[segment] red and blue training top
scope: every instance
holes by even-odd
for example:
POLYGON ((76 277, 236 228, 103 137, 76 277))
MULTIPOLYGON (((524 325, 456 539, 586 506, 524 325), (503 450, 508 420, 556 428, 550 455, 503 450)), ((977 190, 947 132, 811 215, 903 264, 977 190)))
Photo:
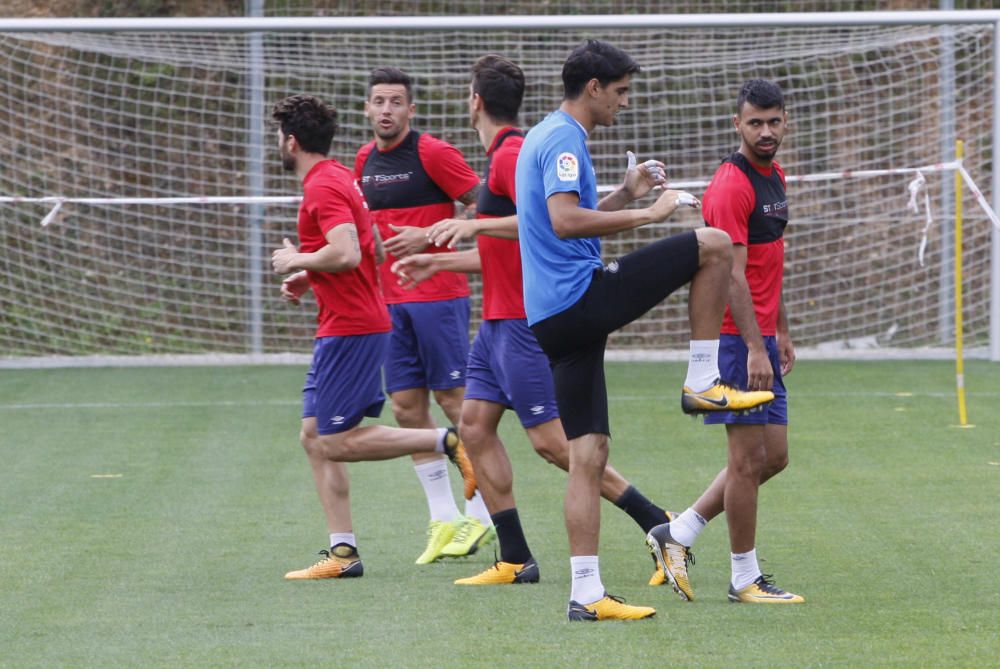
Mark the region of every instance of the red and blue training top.
MULTIPOLYGON (((430 135, 411 130, 398 144, 384 151, 378 149, 374 140, 363 146, 357 153, 354 170, 370 208, 373 222, 377 225, 383 240, 388 240, 396 234, 389 226, 428 227, 443 219, 455 217, 454 201, 479 184, 479 178, 467 164, 459 149, 430 135)), ((442 272, 410 289, 400 287, 390 268, 397 258, 388 253, 380 268, 382 291, 388 304, 445 300, 469 296, 469 287, 464 273, 442 272)), ((445 247, 428 246, 426 253, 445 253, 454 251, 445 247)))
MULTIPOLYGON (((784 246, 783 233, 788 221, 788 208, 784 172, 778 163, 773 162, 771 168, 761 168, 751 164, 745 156, 737 152, 730 155, 717 170, 702 199, 704 220, 708 225, 727 231, 733 243, 747 247, 746 275, 759 328, 763 336, 774 336, 776 332, 784 265, 784 246)), ((727 305, 721 332, 727 334, 740 334, 727 305)))

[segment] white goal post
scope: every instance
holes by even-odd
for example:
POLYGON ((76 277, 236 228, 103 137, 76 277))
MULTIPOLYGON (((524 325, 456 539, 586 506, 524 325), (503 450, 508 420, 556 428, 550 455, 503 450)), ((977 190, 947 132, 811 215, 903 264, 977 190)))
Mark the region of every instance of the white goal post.
MULTIPOLYGON (((599 175, 606 184, 621 175, 627 150, 666 161, 671 182, 699 190, 736 143, 729 121, 740 82, 753 77, 775 78, 786 90, 791 128, 779 158, 791 179, 785 298, 796 343, 811 352, 881 357, 917 355, 954 346, 954 169, 978 181, 996 205, 1000 194, 1000 10, 964 11, 680 15, 147 19, 0 19, 0 134, 5 137, 0 189, 0 365, 26 365, 47 357, 218 355, 241 360, 308 351, 313 327, 313 306, 293 307, 276 299, 278 281, 267 268, 268 251, 293 233, 299 184, 279 169, 267 120, 270 104, 292 92, 311 92, 339 108, 341 128, 331 153, 347 164, 371 134, 362 111, 367 73, 376 65, 400 65, 416 79, 417 128, 457 144, 477 171, 485 162, 465 112, 469 66, 482 53, 499 52, 520 63, 529 79, 521 123, 530 127, 559 104, 561 62, 572 47, 588 37, 606 39, 629 51, 642 65, 629 108, 614 127, 595 132, 591 147, 599 175), (925 181, 919 212, 908 210, 908 186, 918 171, 925 181), (966 158, 955 162, 955 140, 965 141, 966 158)), ((1000 361, 1000 230, 966 189, 962 293, 967 351, 1000 361)), ((687 339, 685 291, 611 339, 614 354, 650 356, 682 347, 687 339)), ((609 259, 654 238, 700 224, 693 211, 606 242, 609 259)))

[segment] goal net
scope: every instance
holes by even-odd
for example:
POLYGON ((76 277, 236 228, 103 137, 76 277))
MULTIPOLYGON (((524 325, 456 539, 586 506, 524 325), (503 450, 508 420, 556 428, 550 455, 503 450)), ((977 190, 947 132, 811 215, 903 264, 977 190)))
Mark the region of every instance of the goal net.
MULTIPOLYGON (((0 357, 308 352, 314 328, 314 305, 292 306, 278 299, 279 278, 268 272, 269 251, 295 232, 295 201, 249 204, 239 198, 298 196, 301 185, 279 167, 272 132, 254 113, 293 92, 313 93, 338 107, 342 124, 331 154, 349 164, 371 132, 363 112, 367 73, 380 64, 402 66, 416 79, 416 127, 458 145, 477 172, 484 166, 483 151, 468 124, 466 102, 470 63, 480 53, 498 52, 520 63, 528 79, 521 123, 531 127, 560 103, 560 67, 568 51, 589 36, 607 40, 629 51, 643 67, 629 105, 614 127, 597 129, 590 144, 600 181, 609 186, 623 175, 626 149, 667 162, 670 179, 699 195, 722 158, 738 146, 730 121, 739 84, 755 76, 777 80, 786 91, 791 128, 778 157, 789 176, 927 167, 919 212, 908 209, 910 173, 790 182, 785 295, 794 340, 799 346, 834 349, 943 347, 953 345, 953 172, 932 167, 950 159, 953 139, 965 140, 965 167, 990 198, 993 27, 980 25, 728 28, 564 29, 327 32, 5 32, 0 24, 0 206, 0 357), (233 198, 229 201, 173 204, 162 198, 233 198), (65 198, 62 208, 42 226, 54 203, 32 198, 65 198), (141 203, 93 202, 103 198, 142 198, 141 203), (926 234, 922 265, 917 253, 926 234), (924 193, 933 219, 928 227, 924 193)), ((967 346, 986 346, 989 335, 990 221, 966 196, 964 232, 964 319, 967 346)), ((610 348, 622 351, 669 350, 687 346, 687 291, 682 291, 611 339, 610 348)), ((608 260, 649 241, 700 224, 696 211, 605 241, 608 260)))

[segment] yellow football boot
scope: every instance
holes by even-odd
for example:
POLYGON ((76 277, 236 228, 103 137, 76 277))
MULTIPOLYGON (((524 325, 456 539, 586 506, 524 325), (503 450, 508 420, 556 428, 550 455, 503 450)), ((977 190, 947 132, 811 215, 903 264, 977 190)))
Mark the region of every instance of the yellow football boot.
POLYGON ((474 496, 476 488, 476 481, 472 465, 467 455, 464 445, 459 437, 457 430, 453 427, 448 429, 444 439, 444 452, 447 457, 458 469, 463 479, 464 487, 464 498, 469 501, 474 496))
POLYGON ((430 521, 427 531, 427 544, 425 550, 416 560, 415 564, 429 564, 442 557, 442 549, 449 544, 460 526, 464 521, 463 516, 453 521, 430 521))
POLYGON ((787 592, 774 585, 771 575, 763 574, 758 579, 748 586, 737 591, 730 585, 728 596, 729 602, 740 603, 783 604, 793 604, 804 603, 804 597, 787 592))
POLYGON ((363 575, 363 565, 355 548, 346 544, 338 544, 329 551, 323 550, 318 553, 325 557, 312 566, 305 569, 289 572, 283 577, 287 580, 307 580, 337 578, 359 577, 363 575))
POLYGON ((539 582, 539 572, 537 564, 533 558, 522 564, 497 561, 489 568, 477 575, 456 580, 454 584, 465 585, 494 585, 535 583, 539 582))
POLYGON ((495 530, 492 525, 484 525, 478 519, 466 517, 451 540, 441 551, 441 557, 461 557, 475 554, 480 546, 487 544, 496 537, 495 530))
POLYGON ((669 522, 655 527, 647 534, 646 542, 652 555, 669 581, 674 591, 685 601, 690 601, 694 599, 687 572, 687 564, 694 564, 694 557, 688 548, 676 542, 670 535, 669 522))
POLYGON ((627 605, 623 599, 606 593, 603 598, 591 604, 583 605, 571 600, 568 606, 567 613, 569 621, 631 620, 635 620, 647 618, 654 616, 656 612, 652 607, 627 605))
POLYGON ((687 414, 701 414, 714 412, 731 411, 737 412, 757 409, 774 400, 774 394, 770 391, 745 391, 737 389, 730 385, 717 380, 713 386, 701 392, 695 392, 687 387, 683 387, 681 402, 683 412, 687 414))

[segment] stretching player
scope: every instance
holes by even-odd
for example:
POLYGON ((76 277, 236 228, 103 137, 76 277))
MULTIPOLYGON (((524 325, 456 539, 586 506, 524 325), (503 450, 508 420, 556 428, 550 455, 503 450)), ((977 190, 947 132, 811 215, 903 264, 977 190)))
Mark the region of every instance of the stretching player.
POLYGON ((517 162, 518 230, 521 246, 525 304, 528 322, 551 363, 559 412, 569 443, 569 480, 565 500, 565 513, 571 553, 572 591, 567 613, 570 620, 639 619, 655 615, 653 608, 628 605, 604 591, 598 563, 601 479, 607 461, 610 430, 603 364, 607 335, 645 314, 679 287, 690 282, 689 310, 692 338, 688 372, 682 393, 682 409, 688 413, 712 412, 721 406, 749 410, 774 398, 770 391, 743 393, 720 382, 717 362, 718 336, 727 297, 733 247, 727 234, 707 227, 660 240, 603 266, 600 253, 600 237, 666 219, 683 203, 698 204, 689 194, 665 189, 650 207, 629 210, 623 207, 665 183, 664 164, 652 160, 627 169, 622 186, 598 201, 595 174, 585 140, 597 125, 612 126, 618 112, 627 106, 630 82, 640 66, 621 49, 591 39, 571 52, 563 67, 564 100, 559 108, 528 133, 517 162))
MULTIPOLYGON (((483 272, 483 322, 472 346, 459 430, 477 475, 477 482, 491 514, 500 545, 500 560, 481 574, 455 581, 463 586, 538 582, 539 572, 524 535, 512 491, 513 474, 509 458, 496 430, 505 410, 513 407, 533 446, 540 456, 565 470, 569 464, 568 445, 558 415, 549 363, 525 320, 515 201, 514 172, 524 134, 515 126, 524 91, 524 74, 515 63, 496 55, 486 55, 473 64, 469 103, 470 119, 487 154, 487 165, 477 204, 477 219, 446 219, 429 228, 427 235, 436 246, 454 246, 458 241, 478 236, 476 249, 448 254, 415 254, 397 261, 392 269, 407 287, 428 280, 440 271, 483 272)), ((601 494, 627 512, 645 532, 664 521, 665 514, 608 465, 601 481, 601 494)), ((659 569, 650 582, 663 582, 663 572, 659 569)))
POLYGON ((330 531, 330 551, 321 551, 325 558, 307 569, 287 573, 286 580, 360 577, 363 573, 351 518, 346 462, 387 459, 419 453, 445 453, 460 469, 464 478, 474 486, 472 469, 454 429, 409 429, 359 425, 365 416, 378 417, 384 402, 381 386, 381 370, 388 345, 390 320, 377 284, 375 256, 376 243, 364 198, 349 168, 327 157, 337 126, 335 109, 308 95, 294 95, 276 104, 273 111, 282 166, 301 179, 304 193, 297 224, 300 249, 287 239, 272 254, 273 271, 286 276, 281 286, 282 298, 296 303, 311 288, 320 307, 313 359, 303 390, 303 408, 300 439, 309 460, 330 531))
POLYGON ((773 390, 775 399, 765 411, 743 415, 727 412, 705 416, 706 424, 725 424, 728 442, 728 463, 696 502, 676 519, 651 530, 646 541, 678 593, 686 601, 694 599, 686 569, 688 549, 708 522, 725 510, 730 535, 732 576, 728 597, 732 602, 793 604, 805 602, 803 597, 779 589, 759 568, 755 547, 758 487, 786 467, 788 460, 787 425, 787 393, 782 379, 793 367, 795 355, 782 296, 784 257, 783 233, 789 218, 783 170, 774 158, 787 128, 787 118, 782 91, 774 82, 751 79, 739 92, 733 123, 740 138, 739 150, 725 158, 704 195, 704 218, 708 225, 727 231, 734 247, 728 306, 722 328, 718 365, 729 380, 757 390, 773 390))
MULTIPOLYGON (((445 274, 409 292, 399 287, 389 267, 396 259, 427 250, 426 228, 435 222, 455 216, 455 199, 467 205, 475 202, 479 180, 455 147, 426 133, 421 133, 409 127, 415 111, 411 78, 400 69, 385 67, 371 71, 365 110, 376 137, 357 152, 355 170, 388 256, 380 267, 382 288, 392 321, 392 335, 385 371, 385 382, 396 421, 401 427, 426 428, 435 426, 430 411, 430 392, 452 424, 458 425, 465 384, 465 369, 469 348, 469 291, 465 275, 445 274)), ((482 496, 467 486, 465 516, 460 513, 454 501, 445 460, 438 455, 414 455, 414 467, 426 495, 430 513, 427 546, 415 563, 424 565, 443 557, 455 557, 472 553, 495 535, 482 496)), ((437 247, 430 252, 451 252, 437 247)))

